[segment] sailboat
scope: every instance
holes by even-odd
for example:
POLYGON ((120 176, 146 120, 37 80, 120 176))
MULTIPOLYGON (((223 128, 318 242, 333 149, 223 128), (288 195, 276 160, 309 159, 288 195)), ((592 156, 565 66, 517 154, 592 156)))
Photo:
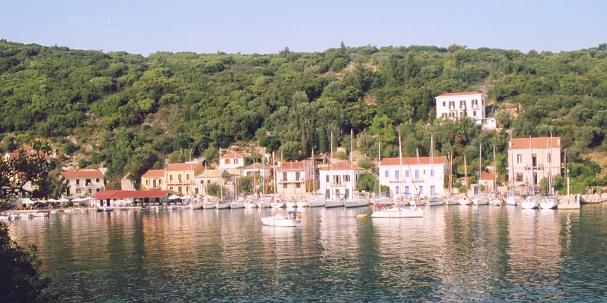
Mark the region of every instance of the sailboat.
POLYGON ((480 180, 482 171, 482 143, 483 142, 479 143, 479 171, 478 169, 479 176, 477 182, 477 191, 476 195, 472 198, 472 201, 474 205, 487 205, 489 202, 488 198, 484 195, 481 192, 480 180))
POLYGON ((378 190, 377 195, 373 201, 374 202, 372 202, 374 206, 385 206, 392 205, 393 201, 389 198, 386 196, 382 196, 381 185, 379 181, 380 179, 380 175, 379 168, 381 165, 381 141, 379 141, 378 144, 378 165, 377 163, 378 170, 378 174, 377 178, 378 182, 378 190))
MULTIPOLYGON (((313 193, 312 197, 309 197, 302 199, 303 207, 324 207, 325 205, 325 200, 323 196, 321 194, 317 193, 315 186, 316 182, 316 167, 315 165, 316 163, 314 155, 314 151, 312 148, 313 173, 312 178, 313 179, 312 186, 312 193, 313 193)), ((298 203, 298 207, 300 207, 299 205, 298 203)))
MULTIPOLYGON (((430 196, 428 200, 428 205, 431 206, 437 206, 444 205, 444 201, 437 196, 435 194, 433 190, 430 191, 430 196)), ((430 158, 431 166, 431 170, 434 170, 434 150, 433 137, 433 133, 431 136, 431 149, 430 154, 431 160, 430 158)), ((432 172, 431 176, 432 180, 430 181, 434 181, 434 175, 432 172)), ((433 182, 430 183, 433 184, 433 182)))
POLYGON ((494 176, 494 181, 493 179, 494 189, 493 196, 489 199, 489 204, 495 206, 500 206, 504 203, 500 197, 499 193, 497 189, 497 178, 498 174, 496 156, 496 148, 494 143, 493 148, 493 156, 494 176))
POLYGON ((448 153, 449 168, 448 191, 449 196, 445 199, 445 205, 456 205, 460 203, 458 203, 458 199, 457 197, 453 195, 452 190, 453 186, 452 182, 453 178, 453 153, 452 151, 448 153))
POLYGON ((564 162, 567 186, 567 195, 563 201, 558 205, 559 210, 575 210, 580 209, 580 201, 578 197, 579 196, 576 196, 572 197, 570 193, 570 182, 569 171, 567 165, 567 152, 566 149, 564 154, 565 156, 564 162))
POLYGON ((467 159, 465 153, 464 155, 464 176, 466 188, 466 193, 464 193, 464 196, 459 199, 458 202, 461 205, 468 205, 472 204, 472 202, 467 195, 468 188, 468 184, 467 165, 467 159))
MULTIPOLYGON (((526 197, 524 201, 522 202, 521 207, 524 209, 535 209, 539 208, 540 201, 541 201, 540 197, 536 195, 535 188, 536 177, 534 174, 534 164, 532 159, 531 163, 531 167, 532 193, 526 197)), ((529 138, 529 144, 530 154, 533 155, 532 150, 531 142, 531 138, 529 138)))
POLYGON ((347 208, 360 207, 369 206, 369 201, 367 197, 364 197, 359 194, 354 192, 355 174, 351 174, 352 170, 353 156, 353 130, 351 129, 350 147, 349 168, 347 172, 349 179, 349 195, 345 201, 344 199, 344 206, 347 208))
MULTIPOLYGON (((378 210, 374 209, 372 215, 371 213, 371 218, 389 218, 387 219, 396 218, 418 218, 423 217, 423 209, 418 207, 414 205, 409 207, 400 207, 398 203, 396 203, 395 206, 389 208, 378 210)), ((399 131, 399 158, 402 159, 402 144, 400 135, 399 131)))
MULTIPOLYGON (((329 208, 342 207, 344 206, 344 204, 341 200, 340 197, 328 197, 325 201, 325 208, 329 208)), ((330 156, 329 163, 331 180, 332 182, 333 175, 332 173, 333 165, 332 161, 333 157, 333 135, 331 132, 330 147, 330 156)))
MULTIPOLYGON (((548 157, 548 195, 545 196, 540 203, 540 208, 543 209, 556 209, 558 206, 558 198, 554 195, 554 191, 552 187, 552 175, 551 171, 552 157, 548 157)), ((550 149, 552 146, 552 135, 551 133, 550 139, 550 143, 548 145, 550 149)))

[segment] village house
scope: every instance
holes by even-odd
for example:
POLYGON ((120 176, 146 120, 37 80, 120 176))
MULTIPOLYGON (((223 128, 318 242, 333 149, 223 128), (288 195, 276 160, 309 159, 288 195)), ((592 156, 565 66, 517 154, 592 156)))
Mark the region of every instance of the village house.
POLYGON ((346 161, 342 161, 340 162, 334 163, 324 167, 319 168, 319 177, 320 193, 324 194, 324 197, 328 199, 346 199, 350 198, 352 190, 356 190, 356 186, 360 176, 365 170, 354 164, 350 165, 350 163, 346 161))
POLYGON ((313 166, 313 162, 308 160, 299 161, 285 162, 280 163, 276 170, 275 178, 276 192, 286 198, 295 198, 312 190, 313 166))
POLYGON ((422 197, 427 197, 431 195, 442 196, 445 194, 444 183, 444 178, 447 167, 447 161, 445 156, 437 156, 433 157, 403 157, 401 162, 398 157, 382 159, 379 168, 379 183, 390 188, 391 195, 418 195, 422 197))
POLYGON ((165 169, 150 169, 144 173, 141 177, 141 188, 145 190, 159 189, 162 190, 166 189, 165 186, 166 185, 165 178, 165 169))
POLYGON ((105 179, 103 173, 97 169, 82 169, 84 170, 70 171, 65 171, 61 174, 68 183, 68 186, 66 194, 67 198, 88 197, 95 193, 105 189, 105 179))
POLYGON ((480 183, 481 189, 485 192, 492 192, 496 191, 497 185, 495 181, 495 173, 493 172, 482 172, 480 176, 479 185, 480 183))
POLYGON ((219 160, 219 164, 218 168, 221 170, 232 169, 240 168, 245 166, 245 160, 247 156, 245 153, 238 151, 233 151, 231 150, 224 153, 220 151, 219 160))
POLYGON ((188 162, 184 163, 171 163, 166 166, 164 173, 165 189, 179 194, 188 195, 194 194, 194 177, 203 171, 203 165, 199 162, 188 162))
POLYGON ((206 169, 201 173, 195 176, 194 181, 195 181, 194 192, 195 195, 208 195, 208 186, 212 184, 217 184, 223 187, 224 181, 222 177, 221 171, 217 169, 206 169))
POLYGON ((260 163, 255 163, 248 166, 241 168, 241 173, 239 174, 243 177, 252 177, 254 176, 268 178, 270 177, 270 166, 268 165, 264 165, 260 163))
POLYGON ((561 173, 561 142, 560 137, 536 137, 532 138, 514 138, 509 142, 508 157, 508 163, 509 183, 513 182, 518 187, 525 187, 528 189, 536 187, 540 184, 541 180, 550 176, 559 176, 561 173))
POLYGON ((488 129, 495 129, 496 125, 496 120, 492 117, 487 117, 485 99, 483 94, 479 92, 457 92, 453 93, 444 93, 436 97, 436 117, 440 119, 445 119, 456 120, 464 117, 468 117, 473 120, 476 124, 488 129))

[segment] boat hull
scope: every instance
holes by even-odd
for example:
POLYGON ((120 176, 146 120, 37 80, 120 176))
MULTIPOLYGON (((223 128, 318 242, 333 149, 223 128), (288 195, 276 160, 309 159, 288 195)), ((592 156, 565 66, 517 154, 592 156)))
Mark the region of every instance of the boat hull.
POLYGON ((415 207, 411 208, 393 208, 385 210, 376 211, 372 213, 371 218, 383 218, 390 219, 395 218, 393 219, 400 218, 419 218, 423 217, 423 210, 420 208, 415 207))
POLYGON ((273 227, 297 227, 301 226, 301 222, 295 220, 277 216, 272 216, 274 217, 263 217, 261 218, 262 222, 263 225, 273 227))
POLYGON ((359 200, 354 200, 344 201, 344 206, 347 208, 364 207, 369 205, 369 203, 367 200, 363 199, 357 199, 359 200))
POLYGON ((325 201, 325 208, 330 208, 343 207, 344 205, 345 204, 341 201, 329 200, 330 201, 325 201))

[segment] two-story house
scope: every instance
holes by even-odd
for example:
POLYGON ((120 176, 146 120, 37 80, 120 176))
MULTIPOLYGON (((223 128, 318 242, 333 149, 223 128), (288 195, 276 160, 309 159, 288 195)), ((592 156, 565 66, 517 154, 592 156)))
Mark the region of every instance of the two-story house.
POLYGON ((410 196, 418 195, 422 197, 437 196, 442 196, 445 194, 444 183, 444 178, 447 167, 447 161, 445 156, 436 156, 434 157, 404 157, 400 161, 398 157, 390 158, 383 158, 379 166, 379 181, 381 185, 389 187, 391 195, 405 195, 410 196))
POLYGON ((62 176, 68 182, 68 186, 66 194, 68 198, 89 197, 95 193, 105 189, 105 181, 103 173, 97 169, 83 169, 85 170, 67 171, 62 172, 62 176))
POLYGON ((342 161, 340 162, 334 163, 324 167, 319 167, 319 181, 320 193, 324 194, 324 197, 328 199, 347 199, 351 197, 352 191, 356 191, 356 186, 360 176, 365 170, 354 164, 350 165, 350 163, 346 161, 342 161))
POLYGON ((194 178, 202 172, 204 168, 201 162, 188 162, 184 163, 169 163, 165 169, 164 181, 166 182, 165 189, 179 194, 190 195, 194 194, 194 178))
POLYGON ((486 109, 485 98, 483 94, 479 92, 455 92, 453 93, 444 93, 436 97, 436 114, 438 119, 445 119, 456 120, 464 117, 468 117, 484 128, 491 129, 496 128, 496 123, 495 119, 486 115, 486 109))
POLYGON ((150 169, 144 173, 141 177, 141 188, 144 190, 148 190, 157 189, 164 190, 166 189, 165 184, 166 186, 165 175, 165 169, 150 169))
POLYGON ((219 160, 219 164, 218 168, 221 170, 234 169, 246 166, 245 165, 245 160, 247 156, 245 153, 238 151, 228 151, 223 154, 220 150, 219 160))
POLYGON ((552 176, 557 176, 561 174, 561 141, 560 137, 535 137, 533 138, 514 138, 509 142, 508 157, 508 163, 509 183, 514 182, 515 186, 537 187, 542 179, 552 176))
POLYGON ((312 190, 313 168, 313 162, 309 160, 305 160, 301 161, 282 162, 276 169, 275 180, 276 188, 276 192, 286 198, 297 197, 312 190))

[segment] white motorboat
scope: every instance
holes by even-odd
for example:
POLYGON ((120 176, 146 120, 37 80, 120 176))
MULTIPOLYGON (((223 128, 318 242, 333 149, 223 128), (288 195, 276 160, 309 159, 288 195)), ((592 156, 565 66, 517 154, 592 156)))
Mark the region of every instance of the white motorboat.
POLYGON ((221 202, 223 203, 217 203, 215 204, 215 208, 219 209, 218 210, 222 209, 226 209, 230 208, 230 204, 225 202, 221 202))
POLYGON ((271 206, 271 202, 263 199, 262 199, 257 203, 257 207, 262 208, 270 208, 271 206))
POLYGON ((114 207, 110 206, 98 206, 100 207, 96 207, 96 211, 99 212, 109 212, 114 210, 114 207))
POLYGON ((325 205, 325 201, 323 198, 319 197, 312 199, 307 201, 308 205, 308 207, 312 208, 315 207, 324 207, 325 205))
POLYGON ((554 196, 545 196, 540 203, 540 208, 543 209, 556 209, 558 206, 558 198, 554 196))
POLYGON ((431 206, 437 206, 444 205, 445 203, 445 201, 436 196, 435 196, 428 198, 428 205, 431 206))
POLYGON ((236 209, 243 208, 245 207, 243 202, 238 201, 233 201, 229 203, 229 207, 232 209, 236 209))
POLYGON ((490 199, 489 200, 489 204, 495 206, 501 206, 503 204, 501 199, 497 198, 499 197, 494 197, 490 199))
POLYGON ((523 209, 535 209, 539 208, 540 202, 540 198, 536 196, 528 196, 522 203, 521 205, 523 209))
POLYGON ((479 195, 472 198, 472 203, 475 205, 487 205, 489 204, 489 200, 486 196, 482 195, 479 195))
POLYGON ((202 204, 202 208, 205 209, 212 209, 216 208, 216 203, 208 202, 206 202, 202 204))
POLYGON ((407 207, 403 208, 395 207, 374 211, 371 215, 372 218, 419 218, 423 217, 423 209, 418 207, 407 207))
POLYGON ((262 224, 266 226, 277 227, 297 227, 301 226, 301 222, 298 220, 293 218, 289 218, 284 216, 275 215, 277 216, 263 217, 261 218, 262 222, 262 224))
POLYGON ((281 201, 274 201, 270 203, 271 208, 275 208, 275 209, 279 208, 283 208, 287 205, 281 201))
POLYGON ((458 204, 461 205, 471 205, 472 203, 471 199, 466 196, 463 196, 465 197, 461 197, 458 201, 458 204))
POLYGON ((332 208, 339 207, 343 207, 344 205, 343 201, 339 200, 325 200, 325 208, 332 208))
POLYGON ((362 207, 367 206, 370 204, 368 199, 362 197, 358 197, 360 198, 346 199, 343 203, 346 208, 362 207))
POLYGON ((505 200, 506 205, 515 206, 521 203, 521 199, 519 196, 513 195, 509 195, 505 200))
POLYGON ((297 208, 302 208, 309 207, 309 206, 308 202, 302 199, 301 201, 297 202, 297 208))

